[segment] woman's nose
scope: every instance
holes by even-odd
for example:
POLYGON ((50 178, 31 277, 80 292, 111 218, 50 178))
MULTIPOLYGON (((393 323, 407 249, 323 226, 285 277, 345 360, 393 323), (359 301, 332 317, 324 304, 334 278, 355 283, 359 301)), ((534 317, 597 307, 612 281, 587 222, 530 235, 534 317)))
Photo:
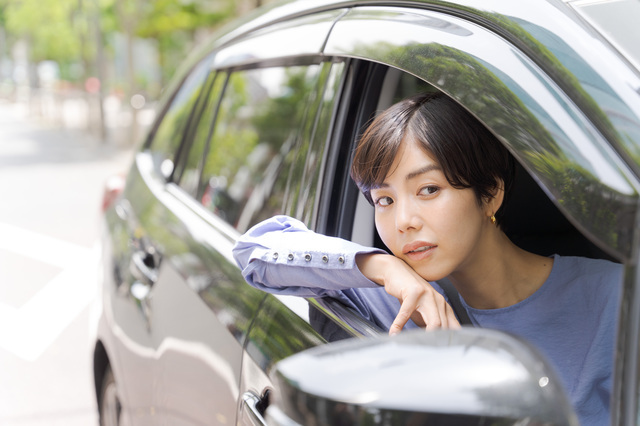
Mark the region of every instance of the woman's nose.
POLYGON ((417 206, 410 200, 396 200, 396 226, 398 231, 403 232, 420 229, 421 225, 421 221, 417 210, 417 206))

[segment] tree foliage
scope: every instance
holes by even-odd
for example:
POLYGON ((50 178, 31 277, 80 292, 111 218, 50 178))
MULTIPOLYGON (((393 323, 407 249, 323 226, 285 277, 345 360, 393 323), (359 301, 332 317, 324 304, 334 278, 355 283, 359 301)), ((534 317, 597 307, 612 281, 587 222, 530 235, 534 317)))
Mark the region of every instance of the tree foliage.
POLYGON ((7 32, 17 38, 24 38, 29 44, 30 56, 33 61, 54 60, 61 62, 68 62, 76 59, 82 54, 79 32, 87 29, 78 18, 81 13, 78 0, 60 0, 52 1, 30 0, 2 0, 0 3, 3 7, 4 23, 7 32))
POLYGON ((200 28, 210 28, 231 17, 234 11, 234 5, 232 1, 202 2, 193 1, 189 2, 177 0, 158 0, 153 2, 142 2, 141 12, 144 16, 137 26, 136 33, 139 37, 151 37, 156 38, 164 36, 169 36, 177 31, 193 31, 200 28))
POLYGON ((237 4, 232 0, 59 0, 52 1, 32 0, 0 0, 0 25, 12 41, 22 40, 26 42, 29 50, 29 59, 33 64, 45 60, 56 61, 62 69, 71 64, 82 64, 85 73, 75 77, 81 80, 95 73, 95 63, 98 39, 106 47, 105 51, 111 61, 115 61, 114 35, 119 33, 131 38, 154 40, 158 53, 163 84, 167 82, 184 56, 198 40, 199 36, 214 29, 222 23, 232 19, 237 13, 237 4))

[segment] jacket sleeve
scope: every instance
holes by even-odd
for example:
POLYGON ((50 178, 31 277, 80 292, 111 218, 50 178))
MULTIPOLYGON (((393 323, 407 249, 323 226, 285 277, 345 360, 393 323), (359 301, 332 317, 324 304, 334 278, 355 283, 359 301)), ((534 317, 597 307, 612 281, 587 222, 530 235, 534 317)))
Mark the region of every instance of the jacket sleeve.
POLYGON ((357 267, 355 260, 356 255, 360 253, 385 253, 381 250, 364 246, 345 240, 316 233, 306 228, 304 224, 297 220, 286 216, 275 216, 256 225, 239 238, 233 250, 234 257, 239 266, 246 281, 254 287, 273 294, 293 295, 304 297, 315 297, 336 296, 341 291, 358 288, 379 288, 379 286, 364 276, 357 267))

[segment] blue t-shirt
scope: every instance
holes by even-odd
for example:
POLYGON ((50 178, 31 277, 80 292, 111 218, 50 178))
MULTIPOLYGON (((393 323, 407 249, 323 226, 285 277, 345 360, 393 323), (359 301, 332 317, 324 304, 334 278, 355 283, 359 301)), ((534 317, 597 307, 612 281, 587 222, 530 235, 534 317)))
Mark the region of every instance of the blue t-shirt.
POLYGON ((620 265, 608 261, 574 257, 562 257, 556 255, 550 275, 543 285, 532 295, 519 303, 505 308, 484 310, 472 308, 462 301, 473 323, 482 327, 501 330, 523 337, 539 349, 554 366, 576 410, 583 425, 604 425, 609 423, 609 401, 611 393, 613 365, 622 269, 620 265))
MULTIPOLYGON (((514 305, 499 309, 475 309, 462 302, 472 321, 477 326, 501 330, 521 337, 535 345, 547 358, 555 368, 576 411, 582 425, 603 425, 609 423, 609 412, 618 311, 622 278, 622 266, 608 261, 556 255, 550 275, 543 285, 530 297, 514 305)), ((277 216, 257 225, 241 237, 234 248, 234 255, 248 283, 255 287, 274 294, 285 294, 306 297, 336 297, 365 318, 386 329, 390 327, 400 307, 399 302, 381 287, 364 277, 356 266, 355 258, 358 253, 370 253, 382 251, 340 239, 313 233, 297 220, 284 216, 277 216)), ((408 322, 406 328, 417 327, 414 323, 408 322)), ((445 294, 439 286, 432 284, 440 293, 445 294)))

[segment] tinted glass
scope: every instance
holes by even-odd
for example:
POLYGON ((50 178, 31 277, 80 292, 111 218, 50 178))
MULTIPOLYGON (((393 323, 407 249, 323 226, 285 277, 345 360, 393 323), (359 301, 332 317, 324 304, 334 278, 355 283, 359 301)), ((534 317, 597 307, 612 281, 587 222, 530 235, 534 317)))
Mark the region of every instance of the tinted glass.
POLYGON ((289 182, 287 172, 295 158, 303 121, 318 77, 318 65, 306 66, 283 67, 238 71, 230 75, 217 113, 216 124, 205 159, 202 176, 197 194, 198 198, 205 207, 242 232, 259 221, 283 212, 289 182))
POLYGON ((176 155, 191 117, 193 109, 197 102, 203 90, 209 67, 209 61, 205 60, 196 67, 186 79, 172 100, 161 121, 154 133, 150 148, 155 165, 164 177, 168 177, 173 170, 176 155))
POLYGON ((345 71, 344 63, 337 63, 331 64, 327 63, 323 67, 322 73, 327 74, 326 79, 322 77, 325 87, 322 97, 318 98, 318 113, 314 123, 309 142, 304 144, 306 155, 306 160, 297 164, 298 169, 305 167, 297 173, 304 177, 299 182, 299 198, 295 215, 311 227, 315 227, 315 220, 316 206, 319 199, 321 187, 321 179, 325 165, 325 147, 330 136, 333 119, 339 98, 339 91, 345 71))
POLYGON ((202 106, 202 113, 199 117, 198 122, 193 125, 194 131, 191 146, 188 152, 183 172, 181 172, 180 185, 183 189, 193 196, 196 196, 205 153, 207 147, 207 143, 211 136, 217 108, 222 90, 227 77, 226 73, 212 74, 209 79, 211 82, 211 89, 202 106))

